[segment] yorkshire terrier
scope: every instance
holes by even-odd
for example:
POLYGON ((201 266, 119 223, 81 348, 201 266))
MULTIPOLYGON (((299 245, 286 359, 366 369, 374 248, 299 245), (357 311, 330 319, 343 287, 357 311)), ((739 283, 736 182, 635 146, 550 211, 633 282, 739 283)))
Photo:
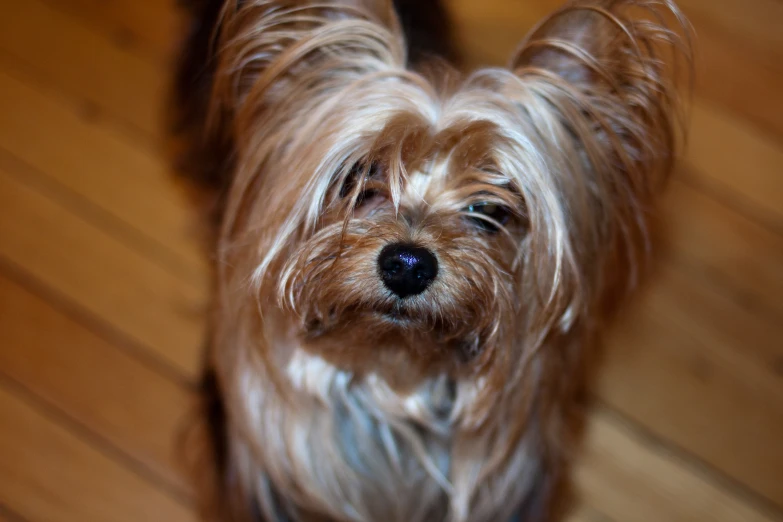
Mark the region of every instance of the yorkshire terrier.
POLYGON ((464 76, 445 62, 455 56, 441 6, 434 0, 196 0, 197 17, 179 74, 181 132, 188 143, 186 167, 215 195, 215 287, 205 390, 209 393, 215 477, 210 494, 212 520, 244 522, 526 522, 555 520, 579 440, 590 364, 601 328, 638 278, 647 250, 652 205, 670 171, 684 130, 679 78, 690 60, 689 25, 671 0, 574 0, 541 23, 520 43, 507 68, 485 68, 464 76))

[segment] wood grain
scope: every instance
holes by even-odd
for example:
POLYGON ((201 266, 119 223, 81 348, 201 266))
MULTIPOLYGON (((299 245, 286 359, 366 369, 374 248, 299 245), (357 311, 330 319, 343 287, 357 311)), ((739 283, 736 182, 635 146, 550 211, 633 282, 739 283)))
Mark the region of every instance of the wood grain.
POLYGON ((693 108, 691 133, 685 160, 693 176, 723 199, 733 203, 780 233, 783 232, 783 174, 781 170, 783 155, 778 142, 720 111, 696 103, 693 108))
MULTIPOLYGON (((783 137, 783 99, 778 94, 783 88, 783 60, 771 53, 769 48, 760 49, 751 45, 744 38, 731 35, 731 26, 725 29, 690 13, 695 26, 697 37, 697 67, 696 92, 699 96, 744 120, 749 124, 775 137, 779 142, 783 137)), ((705 6, 708 2, 696 1, 705 6)))
POLYGON ((34 74, 45 84, 82 102, 87 102, 110 113, 121 123, 158 138, 163 135, 163 120, 167 79, 166 70, 127 50, 113 44, 72 16, 52 8, 41 0, 26 0, 22 2, 7 1, 0 4, 0 51, 34 74))
POLYGON ((4 170, 0 170, 0 254, 57 292, 119 332, 186 376, 193 377, 197 374, 201 333, 200 293, 130 247, 26 185, 4 170))
POLYGON ((0 71, 0 110, 5 116, 0 120, 0 147, 35 170, 36 174, 53 182, 78 198, 114 218, 123 227, 139 237, 153 249, 163 251, 157 256, 172 264, 175 274, 184 274, 194 285, 206 278, 206 260, 200 251, 196 217, 191 206, 187 204, 162 156, 135 143, 104 118, 94 115, 86 115, 78 106, 47 94, 30 83, 29 77, 0 71))
POLYGON ((615 520, 626 522, 659 521, 676 522, 706 521, 715 522, 770 522, 776 518, 752 507, 706 476, 689 467, 686 463, 667 453, 656 449, 633 435, 632 431, 600 413, 594 416, 589 430, 583 463, 577 472, 577 482, 583 497, 615 520))
POLYGON ((598 394, 604 401, 664 439, 697 456, 775 502, 783 500, 780 477, 783 461, 783 447, 777 443, 783 436, 783 413, 780 380, 776 362, 780 352, 780 326, 765 322, 727 299, 693 284, 688 276, 662 267, 655 281, 627 312, 607 340, 607 354, 600 373, 598 394))
POLYGON ((15 420, 5 424, 0 432, 0 497, 9 508, 28 520, 55 522, 138 522, 142 520, 190 521, 195 519, 189 508, 175 501, 56 423, 5 388, 0 386, 0 418, 15 420))
POLYGON ((126 0, 49 0, 50 4, 76 17, 80 20, 106 35, 120 47, 140 50, 143 54, 151 59, 165 64, 174 52, 185 27, 182 19, 176 9, 176 2, 172 0, 140 1, 126 0))
POLYGON ((691 19, 695 20, 693 24, 703 25, 707 23, 713 23, 728 34, 763 52, 783 58, 783 34, 780 29, 783 18, 783 4, 775 0, 753 0, 749 2, 745 0, 712 0, 708 2, 701 0, 680 0, 676 2, 683 8, 691 19))
POLYGON ((175 433, 184 428, 187 412, 192 404, 191 393, 139 361, 133 354, 98 336, 85 325, 54 307, 50 296, 33 294, 27 287, 0 275, 0 329, 3 333, 3 341, 0 345, 0 373, 13 380, 81 426, 87 427, 95 435, 183 494, 186 488, 178 470, 175 433))
POLYGON ((728 297, 743 307, 772 322, 779 322, 783 317, 783 269, 783 237, 725 205, 679 181, 675 181, 670 187, 661 205, 661 223, 658 234, 659 255, 664 263, 671 263, 687 273, 691 279, 728 297))

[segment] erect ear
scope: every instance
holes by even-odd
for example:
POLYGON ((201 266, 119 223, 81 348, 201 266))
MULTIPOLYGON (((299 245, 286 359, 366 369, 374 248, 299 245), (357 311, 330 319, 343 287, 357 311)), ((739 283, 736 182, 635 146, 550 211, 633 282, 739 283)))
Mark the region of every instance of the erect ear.
POLYGON ((511 67, 519 77, 551 83, 552 100, 556 106, 567 96, 582 113, 587 112, 594 119, 591 132, 600 131, 610 143, 606 145, 625 149, 614 151, 625 168, 631 172, 645 163, 648 170, 660 159, 671 160, 681 118, 680 80, 689 75, 691 62, 690 26, 672 0, 651 1, 643 0, 573 0, 537 26, 520 45, 511 62, 511 67))
POLYGON ((212 91, 211 122, 232 120, 241 127, 246 122, 239 117, 244 107, 251 107, 245 114, 250 122, 258 121, 258 109, 284 103, 304 103, 318 95, 325 96, 325 91, 339 87, 341 78, 346 82, 360 74, 370 74, 404 66, 405 51, 391 0, 235 0, 226 3, 222 11, 216 37, 217 70, 212 91))
POLYGON ((512 60, 514 67, 521 68, 533 66, 543 67, 573 82, 592 82, 607 73, 616 79, 621 75, 633 73, 637 68, 649 73, 659 72, 650 68, 658 58, 666 58, 667 52, 670 58, 677 59, 677 52, 683 53, 690 60, 690 25, 672 0, 649 1, 645 0, 572 0, 563 7, 545 19, 529 33, 520 45, 512 60))
POLYGON ((678 81, 689 77, 691 60, 690 27, 671 0, 574 0, 538 25, 522 43, 511 62, 511 68, 520 81, 504 84, 508 95, 531 123, 551 165, 551 183, 556 185, 569 222, 567 228, 578 268, 595 267, 600 274, 581 277, 583 281, 595 281, 597 296, 616 279, 618 288, 635 279, 635 270, 641 251, 646 250, 649 209, 662 184, 668 177, 685 125, 678 81))

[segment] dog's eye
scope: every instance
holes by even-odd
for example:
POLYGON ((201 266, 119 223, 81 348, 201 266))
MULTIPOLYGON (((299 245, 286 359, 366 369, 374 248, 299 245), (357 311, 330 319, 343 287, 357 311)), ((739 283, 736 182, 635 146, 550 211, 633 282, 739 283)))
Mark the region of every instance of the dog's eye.
POLYGON ((488 232, 493 233, 497 232, 500 226, 507 224, 511 217, 511 211, 506 207, 495 203, 485 202, 469 205, 465 211, 469 214, 468 218, 472 224, 481 229, 488 232))
MULTIPOLYGON (((367 183, 365 182, 378 175, 379 167, 376 162, 373 162, 368 165, 362 162, 357 162, 351 169, 351 170, 345 179, 339 193, 340 198, 344 198, 351 195, 357 183, 359 183, 361 178, 363 178, 362 182, 367 183)), ((360 200, 362 197, 360 194, 360 200)))
POLYGON ((375 161, 368 165, 365 163, 358 163, 354 165, 345 180, 339 192, 340 198, 345 198, 351 196, 356 187, 357 183, 362 183, 363 189, 356 198, 356 208, 361 206, 381 193, 377 190, 377 178, 380 172, 380 167, 375 161))

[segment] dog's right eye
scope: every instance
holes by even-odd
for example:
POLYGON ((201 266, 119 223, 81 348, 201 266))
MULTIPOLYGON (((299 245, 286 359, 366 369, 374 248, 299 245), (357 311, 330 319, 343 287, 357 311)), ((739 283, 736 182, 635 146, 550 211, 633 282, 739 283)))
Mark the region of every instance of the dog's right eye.
POLYGON ((371 180, 377 176, 380 169, 378 163, 372 161, 369 165, 363 162, 359 162, 353 166, 351 170, 345 179, 339 193, 340 198, 345 198, 351 195, 356 187, 357 183, 361 183, 365 188, 359 195, 355 205, 360 206, 364 202, 378 195, 378 190, 367 186, 371 180))

